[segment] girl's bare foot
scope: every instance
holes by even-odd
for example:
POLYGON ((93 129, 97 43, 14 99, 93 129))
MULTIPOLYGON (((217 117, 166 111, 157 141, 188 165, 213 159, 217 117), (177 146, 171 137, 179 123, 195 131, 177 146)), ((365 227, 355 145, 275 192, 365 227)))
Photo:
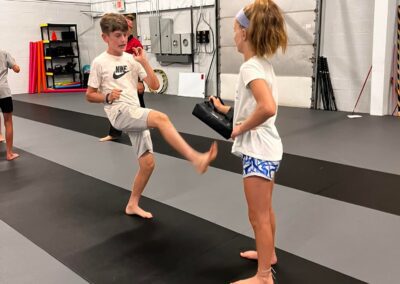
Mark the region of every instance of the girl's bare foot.
POLYGON ((125 213, 128 215, 137 215, 141 217, 146 219, 150 219, 154 217, 153 216, 150 212, 145 211, 139 207, 138 206, 128 205, 127 206, 125 210, 125 213))
MULTIPOLYGON (((251 250, 243 252, 240 253, 240 255, 241 257, 252 260, 257 260, 258 258, 258 256, 257 251, 251 250)), ((277 263, 277 257, 275 252, 274 251, 271 261, 271 265, 276 265, 277 263)))
POLYGON ((273 284, 274 282, 272 276, 272 275, 270 272, 269 276, 262 276, 258 275, 258 274, 250 278, 235 282, 232 284, 273 284))
POLYGON ((218 150, 217 142, 214 141, 211 146, 208 152, 200 154, 199 155, 193 162, 197 172, 201 174, 202 174, 207 171, 207 169, 210 163, 216 158, 218 150))
POLYGON ((11 154, 7 154, 6 159, 9 161, 11 161, 19 157, 19 154, 15 153, 9 153, 11 154))

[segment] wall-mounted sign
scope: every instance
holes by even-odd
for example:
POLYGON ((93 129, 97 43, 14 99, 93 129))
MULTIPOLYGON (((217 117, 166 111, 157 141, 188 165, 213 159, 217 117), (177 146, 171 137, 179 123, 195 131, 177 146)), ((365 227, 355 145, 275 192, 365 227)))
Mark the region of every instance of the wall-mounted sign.
POLYGON ((125 0, 116 0, 115 2, 115 6, 117 10, 118 11, 123 12, 121 11, 125 11, 125 0))

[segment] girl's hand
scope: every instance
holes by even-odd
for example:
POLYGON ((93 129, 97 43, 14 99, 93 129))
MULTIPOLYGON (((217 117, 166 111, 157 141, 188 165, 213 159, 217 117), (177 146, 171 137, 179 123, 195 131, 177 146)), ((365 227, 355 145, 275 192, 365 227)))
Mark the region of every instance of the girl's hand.
POLYGON ((234 126, 231 136, 231 137, 233 140, 238 136, 241 134, 241 126, 240 124, 235 126, 234 126))
POLYGON ((210 96, 209 99, 214 105, 217 110, 221 113, 226 114, 228 113, 231 107, 229 106, 223 105, 220 99, 216 97, 212 96, 210 96))
POLYGON ((147 57, 144 50, 140 47, 136 48, 134 47, 132 48, 134 59, 137 61, 141 64, 143 65, 144 64, 147 62, 147 57))
POLYGON ((213 104, 216 108, 217 110, 221 112, 222 110, 221 106, 222 107, 223 106, 220 100, 217 98, 213 96, 210 96, 209 99, 213 104))

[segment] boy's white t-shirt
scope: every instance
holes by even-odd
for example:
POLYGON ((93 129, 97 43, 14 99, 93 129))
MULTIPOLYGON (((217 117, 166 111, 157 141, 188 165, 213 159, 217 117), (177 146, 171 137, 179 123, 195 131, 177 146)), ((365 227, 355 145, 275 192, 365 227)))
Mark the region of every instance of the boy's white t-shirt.
MULTIPOLYGON (((276 79, 272 64, 265 58, 257 57, 253 57, 241 65, 235 101, 234 116, 234 126, 241 123, 249 117, 254 111, 257 104, 249 86, 250 82, 256 79, 262 79, 266 81, 272 92, 276 105, 278 105, 278 95, 276 79)), ((276 114, 255 128, 244 133, 235 138, 232 148, 232 153, 239 156, 245 155, 253 157, 261 160, 278 161, 282 160, 283 150, 281 139, 275 125, 276 114)))
POLYGON ((120 98, 111 104, 105 104, 104 109, 109 118, 113 117, 121 105, 126 104, 131 106, 140 107, 140 104, 137 93, 137 89, 138 77, 142 80, 148 76, 143 66, 134 59, 132 55, 124 52, 121 56, 116 56, 112 55, 107 52, 104 52, 93 60, 89 77, 88 84, 90 87, 98 89, 98 91, 106 96, 107 94, 111 93, 113 89, 118 89, 122 90, 120 98))

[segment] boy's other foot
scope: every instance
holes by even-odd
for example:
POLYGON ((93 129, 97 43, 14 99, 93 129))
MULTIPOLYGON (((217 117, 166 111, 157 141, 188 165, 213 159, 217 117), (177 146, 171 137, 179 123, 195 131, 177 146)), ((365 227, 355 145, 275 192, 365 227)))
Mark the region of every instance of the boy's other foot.
POLYGON ((197 172, 201 174, 202 174, 207 171, 207 169, 210 163, 216 158, 218 151, 218 149, 217 142, 214 141, 211 146, 208 152, 200 154, 199 153, 199 157, 195 160, 193 162, 197 172))
MULTIPOLYGON (((252 260, 256 260, 258 259, 258 255, 257 251, 252 250, 248 250, 250 251, 240 252, 240 256, 244 258, 252 260)), ((277 257, 274 251, 271 261, 271 265, 276 265, 277 263, 277 257)))
POLYGON ((154 218, 153 217, 153 215, 149 212, 145 211, 139 207, 137 206, 132 206, 128 205, 125 210, 125 213, 128 215, 137 215, 143 218, 148 219, 154 218))
POLYGON ((114 137, 110 135, 108 135, 104 137, 99 139, 100 142, 105 142, 114 140, 118 138, 119 137, 114 137))
POLYGON ((0 143, 5 141, 5 139, 0 133, 0 143))
POLYGON ((8 153, 6 159, 9 161, 13 160, 19 157, 19 154, 13 153, 9 154, 8 153))

